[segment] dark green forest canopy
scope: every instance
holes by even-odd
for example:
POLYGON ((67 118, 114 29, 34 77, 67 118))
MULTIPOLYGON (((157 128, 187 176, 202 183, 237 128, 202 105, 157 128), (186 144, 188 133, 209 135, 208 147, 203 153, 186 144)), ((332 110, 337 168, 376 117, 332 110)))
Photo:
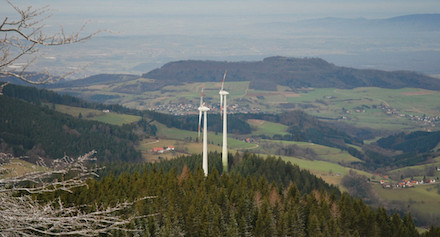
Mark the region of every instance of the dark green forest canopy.
POLYGON ((395 150, 400 150, 405 152, 424 153, 429 151, 436 147, 440 140, 440 131, 434 132, 417 131, 407 134, 401 133, 383 138, 379 139, 376 144, 383 148, 395 150))
POLYGON ((96 109, 100 110, 107 109, 114 112, 135 115, 142 115, 141 111, 134 109, 130 109, 120 105, 114 104, 104 104, 96 103, 85 101, 77 97, 65 94, 59 94, 55 92, 49 90, 43 89, 39 89, 35 87, 23 86, 12 84, 8 84, 3 90, 4 95, 6 96, 23 100, 33 104, 39 105, 43 103, 52 103, 84 108, 96 109))
POLYGON ((64 155, 75 156, 82 155, 92 150, 98 151, 97 157, 99 162, 115 160, 138 161, 141 159, 141 154, 134 149, 134 143, 139 140, 138 136, 132 132, 133 127, 129 125, 120 127, 94 121, 83 120, 75 118, 69 115, 63 114, 42 106, 35 105, 6 96, 0 96, 0 105, 1 109, 0 118, 0 136, 1 150, 10 152, 17 156, 25 155, 34 156, 40 156, 54 159, 63 157, 64 155))
MULTIPOLYGON (((287 163, 279 158, 270 156, 264 159, 253 153, 245 153, 241 155, 237 154, 228 154, 231 172, 239 174, 244 177, 250 176, 263 177, 272 183, 280 187, 287 187, 293 183, 302 183, 298 188, 302 194, 311 192, 313 190, 319 190, 339 196, 340 192, 338 188, 332 185, 325 183, 322 179, 312 175, 309 171, 300 169, 299 166, 287 163)), ((201 168, 202 160, 201 155, 192 155, 190 156, 183 156, 179 158, 167 161, 163 161, 158 163, 146 163, 142 165, 123 162, 106 164, 107 168, 102 171, 101 176, 107 176, 111 174, 118 176, 125 172, 134 173, 136 172, 141 173, 150 171, 154 169, 169 172, 173 169, 179 172, 186 165, 191 171, 196 172, 196 170, 201 168)), ((216 170, 216 172, 223 173, 220 153, 215 152, 209 154, 210 171, 216 170)))
MULTIPOLYGON (((237 163, 232 173, 220 175, 214 166, 207 178, 197 164, 193 171, 189 167, 201 162, 201 156, 182 157, 176 160, 136 167, 131 164, 110 166, 111 170, 120 172, 116 175, 112 172, 105 174, 100 180, 90 179, 87 187, 78 188, 72 194, 63 192, 54 193, 38 196, 42 200, 56 199, 59 195, 63 202, 83 206, 84 212, 93 211, 96 203, 105 206, 111 206, 125 200, 135 200, 149 195, 155 198, 140 201, 130 210, 125 211, 126 215, 154 215, 136 219, 131 225, 131 229, 139 229, 141 235, 152 236, 173 236, 177 235, 196 236, 385 236, 421 236, 417 231, 410 215, 389 214, 382 208, 375 209, 363 203, 361 199, 355 199, 346 194, 332 193, 332 188, 323 191, 313 180, 313 175, 299 172, 300 177, 288 172, 296 173, 299 169, 278 159, 272 158, 264 160, 246 153, 243 157, 233 157, 237 163), (290 182, 289 186, 277 185, 278 181, 270 182, 266 177, 285 176, 289 176, 290 182), (306 183, 311 183, 311 190, 301 191, 306 183), (287 173, 280 175, 277 169, 284 169, 287 173)), ((439 227, 433 227, 424 236, 436 236, 440 231, 439 227)), ((215 160, 220 160, 220 155, 210 155, 215 160)), ((117 236, 123 233, 115 232, 117 236)))

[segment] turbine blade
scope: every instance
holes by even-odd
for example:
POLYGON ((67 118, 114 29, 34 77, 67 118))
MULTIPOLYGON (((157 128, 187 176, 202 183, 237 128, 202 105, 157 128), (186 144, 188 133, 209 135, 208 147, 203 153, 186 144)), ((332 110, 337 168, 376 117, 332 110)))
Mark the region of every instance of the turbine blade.
POLYGON ((227 72, 227 70, 225 70, 225 71, 222 83, 221 88, 222 91, 223 89, 223 88, 226 76, 227 72))
POLYGON ((202 115, 202 111, 199 111, 199 117, 198 132, 198 138, 200 139, 201 124, 202 115))
POLYGON ((222 117, 223 103, 223 95, 220 95, 220 109, 221 119, 222 117))
POLYGON ((203 86, 201 92, 200 106, 204 105, 203 104, 203 86))

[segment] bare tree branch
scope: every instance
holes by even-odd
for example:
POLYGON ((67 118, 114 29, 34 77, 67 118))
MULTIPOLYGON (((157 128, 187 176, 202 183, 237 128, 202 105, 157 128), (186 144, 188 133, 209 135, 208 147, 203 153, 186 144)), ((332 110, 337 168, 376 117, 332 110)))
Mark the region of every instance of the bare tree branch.
MULTIPOLYGON (((0 236, 33 236, 38 235, 61 236, 77 235, 84 236, 95 236, 100 234, 118 230, 126 232, 136 232, 140 230, 125 228, 130 223, 135 219, 157 215, 155 214, 140 216, 133 215, 128 217, 122 217, 119 212, 131 207, 137 202, 157 197, 153 196, 144 197, 131 202, 122 202, 112 207, 103 208, 96 204, 93 212, 88 212, 82 211, 83 207, 73 206, 65 207, 60 199, 46 203, 42 203, 38 200, 34 199, 31 194, 39 194, 61 190, 71 193, 74 188, 87 185, 85 181, 90 175, 97 176, 96 172, 98 168, 88 168, 87 163, 94 160, 93 156, 96 152, 92 151, 75 159, 67 156, 54 161, 48 166, 43 159, 38 160, 39 165, 46 166, 46 171, 28 173, 20 177, 0 179, 0 221, 0 236), (73 172, 75 175, 68 179, 63 178, 68 173, 70 176, 73 172), (24 191, 25 195, 13 195, 19 191, 24 191), (32 183, 27 186, 22 186, 23 183, 32 183), (61 176, 62 179, 56 178, 53 176, 61 176)), ((0 163, 6 163, 13 159, 11 155, 0 153, 0 163)))
POLYGON ((22 9, 15 5, 10 0, 6 0, 19 16, 17 20, 12 20, 7 16, 1 21, 0 28, 0 76, 4 77, 11 76, 19 79, 31 84, 43 84, 52 83, 63 79, 74 73, 75 71, 68 72, 63 75, 55 76, 48 72, 25 73, 26 69, 35 62, 39 55, 39 48, 44 47, 59 46, 81 42, 91 38, 101 32, 99 31, 89 34, 82 35, 87 24, 86 23, 76 32, 66 35, 62 26, 58 33, 52 34, 47 34, 42 31, 45 28, 44 21, 51 17, 48 6, 41 8, 35 9, 30 6, 25 9, 22 9), (33 79, 36 75, 39 79, 33 79), (19 67, 18 63, 22 63, 19 67))

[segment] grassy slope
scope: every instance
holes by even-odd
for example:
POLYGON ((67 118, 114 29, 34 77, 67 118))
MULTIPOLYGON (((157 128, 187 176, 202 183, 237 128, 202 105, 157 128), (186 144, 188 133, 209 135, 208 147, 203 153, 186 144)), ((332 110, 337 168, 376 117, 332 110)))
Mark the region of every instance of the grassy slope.
POLYGON ((377 193, 381 200, 388 202, 401 202, 410 212, 415 213, 422 213, 426 215, 440 215, 440 195, 437 191, 437 187, 439 184, 433 184, 419 185, 413 188, 401 189, 384 189, 378 184, 374 184, 373 187, 374 191, 377 193))
POLYGON ((8 163, 0 165, 0 167, 3 171, 4 172, 0 173, 0 178, 9 178, 21 176, 25 174, 26 173, 35 172, 39 172, 47 170, 46 168, 27 162, 23 160, 17 159, 13 159, 8 163))
MULTIPOLYGON (((341 163, 362 162, 358 158, 351 156, 347 151, 343 151, 337 148, 329 147, 317 144, 306 142, 289 141, 273 140, 263 140, 264 142, 273 143, 280 143, 284 145, 296 145, 304 149, 309 148, 315 151, 318 155, 318 159, 335 163, 341 163)), ((270 153, 275 153, 275 150, 264 150, 270 153)))
POLYGON ((111 112, 106 113, 98 110, 83 108, 69 106, 56 104, 55 106, 55 110, 64 113, 71 115, 75 117, 79 117, 80 112, 84 119, 96 120, 97 121, 120 126, 124 124, 127 124, 138 121, 142 118, 139 116, 130 115, 126 114, 122 114, 111 112))
POLYGON ((397 89, 365 88, 358 88, 351 90, 346 90, 327 88, 329 89, 316 89, 300 96, 289 98, 288 101, 292 103, 312 103, 319 107, 319 113, 316 108, 307 112, 318 116, 331 117, 335 118, 342 115, 348 118, 346 121, 355 125, 369 127, 379 129, 413 129, 415 124, 407 119, 403 118, 389 116, 382 112, 379 108, 373 110, 372 105, 386 104, 396 109, 400 112, 408 114, 417 115, 427 114, 433 116, 438 115, 438 104, 440 104, 440 93, 436 91, 431 91, 411 88, 397 89), (366 108, 364 112, 358 113, 354 111, 354 108, 363 105, 369 106, 370 109, 366 108), (315 102, 318 99, 326 102, 328 106, 315 102), (349 113, 342 113, 342 107, 351 112, 349 113))
POLYGON ((287 131, 288 126, 263 120, 249 119, 247 122, 251 125, 253 132, 252 130, 252 135, 264 135, 272 137, 273 136, 277 134, 283 135, 290 134, 287 131))

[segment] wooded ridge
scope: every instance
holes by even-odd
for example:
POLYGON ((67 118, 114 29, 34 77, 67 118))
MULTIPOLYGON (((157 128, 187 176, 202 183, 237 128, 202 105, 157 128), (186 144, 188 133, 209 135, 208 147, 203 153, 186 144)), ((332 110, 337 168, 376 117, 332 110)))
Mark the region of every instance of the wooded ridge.
POLYGON ((142 75, 143 78, 156 79, 156 84, 179 84, 193 82, 220 82, 220 76, 226 70, 228 70, 228 81, 251 81, 250 88, 260 90, 276 90, 278 85, 290 87, 292 90, 311 87, 318 88, 332 88, 349 89, 360 87, 402 88, 406 87, 421 88, 433 90, 440 90, 440 80, 416 73, 407 71, 396 71, 390 72, 378 70, 366 69, 357 69, 337 66, 319 58, 297 58, 281 57, 280 56, 266 58, 261 61, 249 62, 233 62, 203 61, 191 60, 172 62, 166 64, 160 68, 151 71, 142 75))

